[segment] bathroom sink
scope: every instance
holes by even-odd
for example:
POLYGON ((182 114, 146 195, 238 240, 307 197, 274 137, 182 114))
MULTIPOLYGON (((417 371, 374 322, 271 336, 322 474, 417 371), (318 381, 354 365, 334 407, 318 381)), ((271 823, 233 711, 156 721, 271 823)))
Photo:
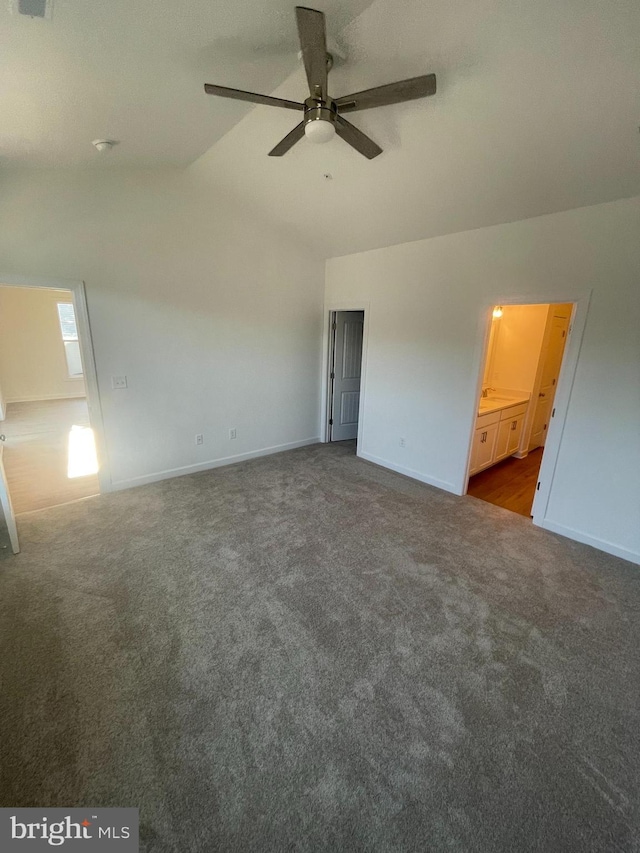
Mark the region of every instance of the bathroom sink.
POLYGON ((508 396, 505 394, 492 394, 488 397, 480 397, 480 401, 478 404, 478 415, 485 415, 489 412, 494 412, 500 409, 506 409, 510 406, 516 406, 520 403, 526 403, 529 397, 523 397, 522 395, 512 394, 508 396))
POLYGON ((501 405, 490 401, 484 400, 479 404, 478 409, 479 413, 484 413, 492 410, 497 408, 501 405))
POLYGON ((511 405, 515 405, 525 401, 522 397, 516 396, 493 395, 485 397, 481 397, 478 408, 478 413, 482 414, 499 409, 505 408, 511 405))
POLYGON ((506 403, 513 401, 517 401, 519 399, 516 397, 508 397, 495 395, 491 395, 481 399, 481 405, 484 403, 490 404, 499 403, 505 402, 506 403))

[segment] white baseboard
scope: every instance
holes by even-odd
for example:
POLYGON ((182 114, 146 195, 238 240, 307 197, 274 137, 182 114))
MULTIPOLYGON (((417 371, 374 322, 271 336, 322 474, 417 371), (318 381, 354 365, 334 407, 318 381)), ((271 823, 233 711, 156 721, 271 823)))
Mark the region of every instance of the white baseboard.
POLYGON ((6 404, 13 403, 34 402, 54 400, 74 399, 87 397, 85 391, 77 393, 72 393, 68 392, 63 394, 45 395, 10 397, 6 399, 6 404))
POLYGON ((582 532, 548 520, 544 520, 538 526, 550 531, 574 540, 591 546, 597 549, 636 564, 640 564, 640 554, 601 539, 589 535, 582 532))
POLYGON ((270 447, 195 464, 162 471, 129 479, 112 482, 109 491, 117 491, 161 481, 167 479, 217 468, 244 461, 306 446, 319 443, 319 436, 298 441, 270 447))
POLYGON ((364 451, 358 451, 357 455, 361 458, 383 467, 404 475, 410 478, 435 487, 454 494, 459 494, 455 486, 449 482, 430 477, 412 469, 403 467, 384 459, 375 456, 364 451))

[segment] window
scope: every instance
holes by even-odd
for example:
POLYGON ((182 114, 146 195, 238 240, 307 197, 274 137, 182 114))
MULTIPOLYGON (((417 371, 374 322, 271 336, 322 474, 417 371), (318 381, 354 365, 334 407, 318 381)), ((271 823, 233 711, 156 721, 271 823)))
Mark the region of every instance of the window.
POLYGON ((83 378, 83 370, 74 307, 72 303, 64 302, 66 303, 57 303, 57 307, 63 343, 65 350, 69 378, 83 378))

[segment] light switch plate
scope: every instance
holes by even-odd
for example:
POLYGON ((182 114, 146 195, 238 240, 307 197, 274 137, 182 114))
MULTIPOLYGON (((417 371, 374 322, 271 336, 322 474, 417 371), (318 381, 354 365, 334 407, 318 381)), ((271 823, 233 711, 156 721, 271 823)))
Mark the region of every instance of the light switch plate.
POLYGON ((120 376, 112 376, 111 379, 112 389, 125 389, 128 387, 127 378, 124 374, 120 376))

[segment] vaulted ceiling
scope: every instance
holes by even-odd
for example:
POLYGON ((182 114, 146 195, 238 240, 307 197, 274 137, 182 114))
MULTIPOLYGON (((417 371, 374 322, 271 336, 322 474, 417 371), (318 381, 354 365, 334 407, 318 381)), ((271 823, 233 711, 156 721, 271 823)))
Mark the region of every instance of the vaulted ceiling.
POLYGON ((333 96, 428 72, 438 74, 438 93, 429 99, 352 114, 349 118, 384 148, 384 154, 369 162, 338 139, 321 146, 303 140, 281 159, 266 154, 299 120, 296 113, 209 97, 201 92, 205 81, 303 100, 307 83, 296 55, 297 39, 292 4, 280 0, 231 2, 189 0, 171 7, 166 0, 96 4, 73 0, 55 0, 53 20, 34 21, 0 12, 5 67, 0 82, 0 111, 11 118, 0 128, 0 154, 3 163, 28 165, 189 166, 185 174, 233 196, 311 243, 328 256, 490 225, 640 194, 640 4, 633 0, 461 0, 356 0, 313 3, 327 13, 329 33, 345 55, 328 77, 333 96), (89 141, 103 135, 122 140, 106 162, 93 152, 89 141))
MULTIPOLYGON (((112 0, 52 0, 52 18, 40 19, 17 14, 18 0, 6 0, 0 6, 0 164, 50 166, 185 166, 202 154, 250 110, 248 106, 205 96, 202 83, 212 79, 221 84, 268 92, 285 79, 297 65, 298 44, 293 3, 288 0, 112 0), (96 157, 91 141, 102 137, 121 141, 108 164, 96 157)), ((322 0, 332 38, 372 0, 322 0)))

